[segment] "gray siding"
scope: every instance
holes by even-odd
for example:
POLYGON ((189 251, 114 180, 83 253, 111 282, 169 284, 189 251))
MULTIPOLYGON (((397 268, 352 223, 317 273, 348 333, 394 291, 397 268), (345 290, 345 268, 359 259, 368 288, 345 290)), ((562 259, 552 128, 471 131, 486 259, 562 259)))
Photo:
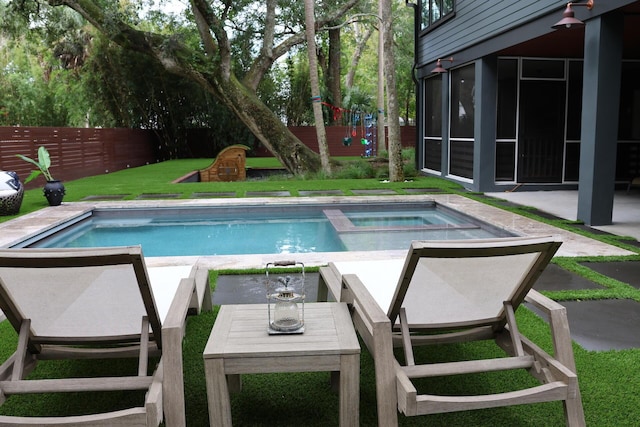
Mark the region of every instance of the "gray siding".
MULTIPOLYGON (((496 52, 502 49, 553 31, 550 27, 560 19, 566 3, 556 0, 457 0, 455 16, 438 27, 419 36, 416 62, 419 67, 434 63, 439 58, 454 57, 454 66, 459 65, 496 52)), ((586 20, 633 2, 633 0, 606 1, 599 0, 590 12, 584 7, 573 7, 577 18, 586 20)), ((425 69, 418 74, 425 75, 425 69)))

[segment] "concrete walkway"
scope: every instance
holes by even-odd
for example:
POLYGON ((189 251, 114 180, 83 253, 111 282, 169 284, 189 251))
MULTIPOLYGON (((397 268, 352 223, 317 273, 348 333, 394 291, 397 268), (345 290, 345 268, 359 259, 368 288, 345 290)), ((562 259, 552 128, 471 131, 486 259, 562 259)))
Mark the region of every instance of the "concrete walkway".
MULTIPOLYGON (((534 191, 485 193, 489 196, 502 199, 525 206, 529 206, 567 220, 577 220, 578 191, 566 191, 534 191)), ((628 193, 624 191, 615 192, 613 212, 613 225, 595 226, 593 228, 616 235, 633 237, 640 242, 640 191, 633 189, 628 193)))

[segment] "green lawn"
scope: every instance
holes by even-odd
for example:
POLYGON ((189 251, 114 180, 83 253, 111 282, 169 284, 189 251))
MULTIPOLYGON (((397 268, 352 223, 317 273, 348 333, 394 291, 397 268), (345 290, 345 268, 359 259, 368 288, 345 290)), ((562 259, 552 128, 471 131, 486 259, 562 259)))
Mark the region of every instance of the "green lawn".
MULTIPOLYGON (((401 195, 408 188, 425 188, 464 195, 486 203, 496 204, 478 194, 468 193, 460 186, 438 178, 416 177, 404 183, 386 183, 379 179, 303 179, 283 178, 232 183, 193 183, 173 184, 172 180, 210 164, 210 159, 171 161, 65 183, 67 189, 66 202, 78 201, 90 195, 126 195, 125 199, 134 199, 142 193, 179 194, 181 198, 188 198, 197 192, 235 192, 236 197, 245 197, 247 191, 290 191, 292 196, 298 196, 301 190, 341 190, 348 195, 355 189, 393 188, 401 195)), ((275 425, 314 426, 337 425, 338 396, 329 389, 329 376, 323 373, 251 375, 243 377, 243 392, 232 397, 234 424, 241 426, 275 425)), ((640 418, 640 350, 591 352, 574 345, 582 395, 588 426, 635 426, 640 418)), ((400 425, 465 426, 556 426, 564 424, 560 403, 550 403, 410 418, 399 415, 400 425)), ((184 343, 185 388, 189 426, 208 426, 202 352, 215 317, 216 310, 189 319, 187 333, 184 343)), ((12 396, 0 409, 5 414, 43 414, 78 413, 90 406, 92 410, 125 407, 140 399, 139 395, 111 393, 98 397, 60 395, 12 396)), ((640 254, 629 257, 602 258, 594 257, 580 259, 558 258, 553 261, 562 267, 603 285, 604 289, 550 293, 546 295, 558 300, 613 298, 630 298, 640 302, 640 291, 628 285, 597 274, 579 264, 582 260, 640 260, 640 254)), ((373 367, 371 358, 363 345, 361 364, 361 425, 376 425, 373 367)), ((453 390, 463 382, 472 381, 477 392, 496 391, 507 385, 526 385, 530 377, 511 374, 497 374, 489 379, 482 375, 433 385, 453 390)), ((62 372, 81 375, 78 370, 87 370, 92 374, 104 368, 103 364, 56 362, 45 362, 32 374, 37 377, 46 377, 62 372)), ((547 325, 528 311, 519 309, 518 314, 521 329, 548 349, 550 345, 547 325)), ((5 360, 15 348, 16 335, 6 321, 0 324, 0 359, 5 360)), ((20 216, 47 206, 40 189, 26 191, 20 216)), ((456 350, 464 354, 489 355, 495 353, 493 349, 482 345, 477 347, 459 346, 456 350)), ((554 221, 536 217, 527 207, 508 209, 566 229, 566 221, 554 221)), ((273 168, 273 159, 248 159, 248 166, 273 168)), ((619 237, 592 236, 635 251, 619 237)), ((127 371, 134 368, 127 363, 118 368, 127 371)), ((219 272, 210 272, 213 285, 219 272)), ((431 357, 424 350, 415 357, 431 357)), ((0 217, 1 223, 13 217, 0 217)))

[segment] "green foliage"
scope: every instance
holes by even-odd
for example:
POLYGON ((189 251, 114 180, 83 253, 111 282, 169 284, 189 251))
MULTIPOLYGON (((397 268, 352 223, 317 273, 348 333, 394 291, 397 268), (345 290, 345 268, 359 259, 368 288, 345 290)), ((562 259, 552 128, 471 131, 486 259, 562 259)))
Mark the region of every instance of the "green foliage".
POLYGON ((192 157, 192 152, 187 143, 187 137, 191 129, 202 129, 197 138, 207 141, 199 155, 213 157, 224 147, 234 144, 242 144, 252 147, 255 139, 248 130, 234 115, 200 87, 188 79, 168 73, 154 59, 141 55, 134 55, 120 47, 113 44, 100 35, 96 35, 93 45, 94 53, 87 63, 83 82, 87 92, 92 94, 96 102, 92 113, 100 121, 116 127, 141 128, 157 129, 161 142, 160 150, 162 159, 192 157))
POLYGON ((343 97, 343 106, 348 109, 354 111, 360 111, 369 112, 375 110, 375 99, 372 94, 373 92, 364 91, 360 86, 354 86, 346 91, 343 97))
MULTIPOLYGON (((149 58, 117 48, 101 34, 83 20, 77 13, 66 7, 52 7, 37 0, 0 3, 0 85, 0 125, 156 128, 161 139, 161 157, 167 159, 192 155, 186 141, 189 128, 207 128, 211 156, 229 144, 238 143, 254 146, 254 138, 229 110, 223 107, 200 85, 181 77, 171 76, 158 64, 149 58)), ((307 56, 303 44, 299 48, 295 42, 286 61, 278 61, 261 81, 257 92, 260 98, 277 116, 287 120, 289 125, 300 125, 312 123, 307 56)), ((178 41, 194 49, 193 68, 206 73, 217 62, 204 62, 196 53, 202 51, 202 43, 188 11, 182 15, 169 15, 162 12, 163 1, 100 3, 106 15, 106 27, 116 29, 116 19, 121 19, 138 29, 169 36, 163 46, 169 54, 178 41)), ((233 70, 240 79, 253 67, 265 22, 264 10, 247 0, 228 6, 221 3, 212 4, 215 13, 225 13, 233 31, 229 31, 233 70)), ((376 42, 372 43, 366 50, 366 58, 356 81, 361 96, 347 95, 349 104, 371 107, 376 84, 376 42)), ((302 28, 303 6, 301 2, 280 3, 277 19, 286 23, 275 34, 276 44, 302 28)), ((342 28, 341 48, 345 60, 350 57, 353 27, 349 25, 342 28)), ((375 12, 376 4, 362 1, 357 12, 375 12)), ((323 13, 340 6, 341 2, 324 2, 323 13)), ((398 31, 398 45, 407 46, 405 34, 408 30, 398 31)), ((319 46, 326 46, 326 33, 319 32, 319 46)), ((376 19, 364 18, 363 27, 376 24, 376 19)), ((403 8, 399 8, 399 17, 406 15, 403 8)), ((325 117, 330 117, 331 111, 325 108, 325 117)), ((399 18, 401 29, 405 18, 399 18)))
POLYGON ((38 150, 38 161, 35 160, 20 154, 16 155, 18 157, 36 166, 38 169, 33 171, 25 180, 25 184, 29 182, 41 174, 43 174, 48 182, 54 180, 49 170, 51 163, 50 156, 46 147, 40 146, 38 150))
POLYGON ((313 113, 310 102, 311 92, 309 77, 309 70, 308 57, 304 51, 298 51, 287 56, 284 66, 276 64, 271 73, 273 84, 268 91, 263 81, 260 91, 261 97, 273 111, 286 118, 288 126, 298 126, 313 123, 313 113))
POLYGON ((0 44, 0 86, 4 89, 0 93, 0 125, 43 126, 85 126, 92 101, 91 97, 82 90, 80 75, 78 71, 87 57, 90 43, 90 38, 79 15, 67 8, 51 8, 46 5, 26 0, 22 2, 12 2, 7 5, 0 5, 7 13, 0 16, 1 36, 4 42, 0 44))
POLYGON ((343 161, 333 167, 334 170, 332 178, 337 179, 357 179, 376 178, 376 172, 372 163, 364 159, 355 158, 355 159, 343 161))

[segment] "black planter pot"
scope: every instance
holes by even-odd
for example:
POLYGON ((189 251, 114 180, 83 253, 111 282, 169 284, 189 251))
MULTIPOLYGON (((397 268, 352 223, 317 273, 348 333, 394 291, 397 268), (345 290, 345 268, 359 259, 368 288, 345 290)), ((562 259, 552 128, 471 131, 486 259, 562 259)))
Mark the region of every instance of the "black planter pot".
POLYGON ((43 192, 48 201, 50 206, 57 206, 61 204, 65 193, 65 188, 61 181, 56 180, 54 181, 47 181, 44 187, 43 192))

